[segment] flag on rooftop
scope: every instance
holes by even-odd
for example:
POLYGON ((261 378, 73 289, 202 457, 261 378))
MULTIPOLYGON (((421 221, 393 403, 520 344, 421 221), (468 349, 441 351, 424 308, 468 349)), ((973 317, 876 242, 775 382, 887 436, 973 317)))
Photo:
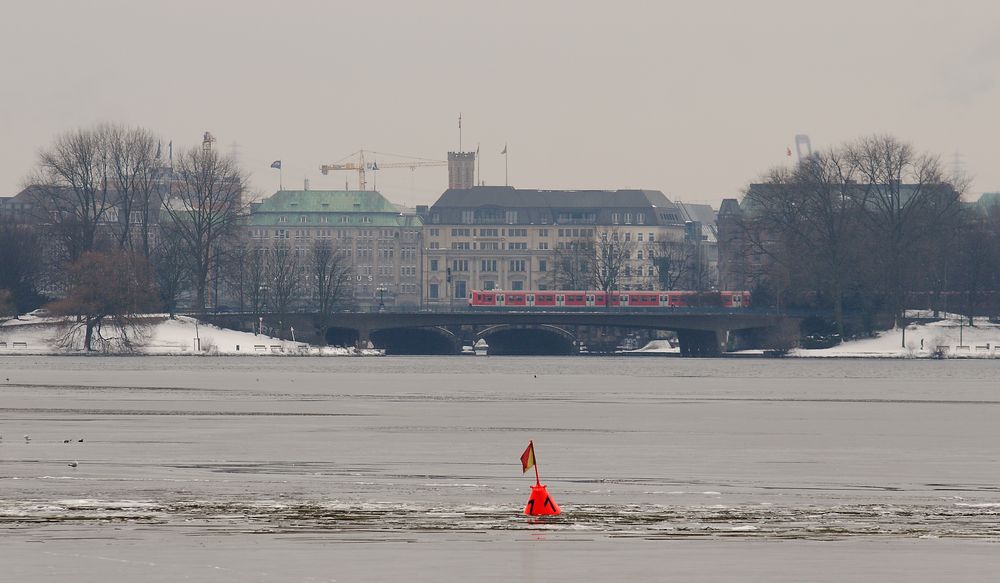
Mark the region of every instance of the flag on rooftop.
POLYGON ((279 169, 279 171, 282 167, 282 163, 281 160, 275 160, 270 166, 270 168, 279 169))
POLYGON ((522 463, 523 468, 522 473, 526 472, 535 465, 535 457, 534 453, 533 442, 529 440, 529 445, 523 453, 520 458, 522 463))

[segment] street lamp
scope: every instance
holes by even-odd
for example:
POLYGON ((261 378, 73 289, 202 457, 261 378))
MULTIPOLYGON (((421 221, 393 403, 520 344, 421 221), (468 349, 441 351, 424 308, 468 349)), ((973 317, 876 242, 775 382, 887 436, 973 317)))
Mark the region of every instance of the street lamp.
POLYGON ((385 308, 384 299, 385 292, 388 291, 384 285, 379 285, 376 290, 379 294, 379 304, 378 308, 379 312, 383 312, 385 308))

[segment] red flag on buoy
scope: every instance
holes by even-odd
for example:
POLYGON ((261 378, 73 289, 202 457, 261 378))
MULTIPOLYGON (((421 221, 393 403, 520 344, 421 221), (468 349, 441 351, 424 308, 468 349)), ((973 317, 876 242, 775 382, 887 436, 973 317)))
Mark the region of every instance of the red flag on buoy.
POLYGON ((533 442, 529 440, 529 445, 521 456, 522 467, 523 467, 522 473, 526 472, 535 465, 535 458, 534 453, 533 442))
POLYGON ((534 467, 536 475, 536 485, 531 486, 531 493, 528 501, 524 509, 524 514, 532 516, 543 515, 557 515, 561 513, 561 509, 559 507, 547 492, 546 486, 541 484, 540 481, 534 451, 533 441, 529 441, 529 445, 521 456, 522 469, 523 473, 534 467))

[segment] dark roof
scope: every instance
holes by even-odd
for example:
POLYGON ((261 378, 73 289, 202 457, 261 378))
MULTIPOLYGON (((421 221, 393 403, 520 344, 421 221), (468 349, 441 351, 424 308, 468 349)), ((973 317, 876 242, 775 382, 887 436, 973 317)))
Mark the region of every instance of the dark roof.
POLYGON ((470 207, 493 206, 529 208, 594 208, 617 207, 621 208, 658 207, 675 207, 662 192, 653 190, 549 190, 519 189, 501 186, 482 186, 466 189, 450 189, 444 192, 433 207, 470 207))
POLYGON ((494 186, 481 186, 467 189, 448 189, 428 211, 431 221, 442 224, 464 224, 463 212, 472 211, 486 215, 495 214, 490 218, 476 219, 473 223, 482 224, 507 223, 494 215, 498 212, 516 211, 516 218, 511 224, 616 224, 612 214, 618 213, 619 224, 629 224, 625 217, 633 216, 636 225, 684 224, 683 212, 659 190, 541 190, 494 186))

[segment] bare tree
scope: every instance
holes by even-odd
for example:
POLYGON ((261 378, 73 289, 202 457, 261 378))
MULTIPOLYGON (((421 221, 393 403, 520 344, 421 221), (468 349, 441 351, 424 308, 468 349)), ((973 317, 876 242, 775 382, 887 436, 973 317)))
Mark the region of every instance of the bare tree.
POLYGON ((0 289, 0 318, 3 318, 16 315, 18 312, 14 301, 14 297, 10 290, 4 289, 0 289))
POLYGON ((954 265, 954 288, 963 292, 967 309, 968 322, 970 326, 974 324, 974 316, 978 313, 989 310, 991 306, 983 306, 988 290, 1000 289, 1000 208, 995 206, 991 208, 971 210, 965 213, 960 237, 956 237, 955 253, 949 257, 950 263, 954 265))
POLYGON ((177 230, 168 225, 161 230, 159 239, 153 250, 150 260, 152 264, 152 273, 163 309, 172 315, 177 312, 179 295, 190 285, 191 264, 185 252, 185 245, 177 230))
POLYGON ((289 312, 294 296, 301 291, 302 286, 299 257, 296 251, 281 243, 277 243, 267 251, 267 278, 271 308, 273 313, 282 314, 289 312))
POLYGON ((756 232, 777 234, 783 242, 780 246, 759 245, 760 250, 771 254, 773 259, 793 268, 802 286, 820 290, 829 296, 834 308, 834 317, 838 332, 842 335, 844 331, 843 301, 849 281, 858 267, 859 221, 865 208, 856 184, 860 170, 844 148, 834 148, 803 159, 793 170, 779 168, 771 171, 763 184, 748 191, 747 200, 758 222, 756 232))
POLYGON ((561 242, 553 254, 552 263, 549 270, 549 277, 553 288, 564 290, 585 290, 591 288, 594 284, 594 268, 596 263, 594 253, 594 240, 587 238, 581 238, 565 242, 561 242))
POLYGON ((225 238, 231 236, 238 223, 244 209, 243 198, 247 178, 233 159, 221 156, 209 147, 189 149, 178 156, 175 161, 176 190, 168 194, 161 194, 164 208, 179 235, 192 266, 192 280, 195 290, 196 310, 200 312, 205 309, 210 276, 216 275, 217 248, 225 238))
POLYGON ((10 290, 12 304, 20 311, 26 311, 38 306, 41 302, 41 297, 38 291, 38 282, 41 266, 40 248, 42 243, 36 228, 29 226, 0 221, 0 249, 3 253, 0 257, 0 289, 10 290))
POLYGON ((938 157, 916 152, 909 144, 903 143, 890 136, 873 136, 861 139, 847 148, 846 155, 860 179, 858 186, 860 202, 864 209, 865 224, 868 230, 871 256, 876 260, 883 275, 882 285, 892 317, 897 321, 902 313, 904 294, 926 260, 925 252, 932 250, 939 236, 952 226, 960 207, 960 197, 964 186, 946 178, 938 157))
POLYGON ((49 225, 53 236, 60 242, 66 259, 71 262, 78 260, 85 253, 95 249, 99 223, 115 219, 112 211, 114 202, 110 190, 108 151, 101 129, 78 129, 57 136, 51 146, 40 152, 37 168, 27 180, 35 201, 36 219, 43 224, 49 225))
POLYGON ((105 351, 133 351, 144 330, 141 314, 152 310, 157 304, 155 296, 148 286, 149 276, 145 273, 146 267, 145 259, 139 255, 119 250, 112 250, 107 252, 87 252, 69 267, 71 285, 65 297, 48 306, 52 312, 67 316, 76 316, 77 321, 69 324, 62 340, 65 345, 76 344, 82 335, 83 350, 92 351, 95 347, 105 351))
POLYGON ((266 305, 268 291, 268 269, 267 256, 268 250, 264 248, 251 248, 245 258, 243 274, 241 278, 243 289, 242 293, 248 303, 248 308, 255 314, 263 314, 267 312, 266 305))
POLYGON ((661 240, 649 251, 652 255, 652 263, 651 276, 655 279, 656 289, 666 290, 689 289, 701 289, 694 284, 698 258, 695 245, 685 241, 667 241, 661 240))
POLYGON ((351 279, 352 273, 352 264, 342 249, 336 248, 331 242, 318 240, 312 246, 307 264, 307 276, 313 287, 312 292, 320 318, 323 324, 327 323, 335 307, 346 299, 352 291, 351 279))
POLYGON ((150 243, 151 222, 156 219, 160 204, 159 188, 162 166, 160 147, 156 135, 143 128, 109 124, 100 126, 98 130, 102 137, 107 153, 108 168, 114 191, 114 205, 119 214, 117 224, 113 223, 114 234, 120 248, 136 249, 148 258, 151 252, 150 243), (138 229, 138 243, 132 237, 138 229))
POLYGON ((605 292, 616 290, 622 286, 626 271, 636 247, 636 243, 625 239, 617 229, 601 232, 594 246, 595 267, 594 272, 594 279, 595 287, 605 292))

